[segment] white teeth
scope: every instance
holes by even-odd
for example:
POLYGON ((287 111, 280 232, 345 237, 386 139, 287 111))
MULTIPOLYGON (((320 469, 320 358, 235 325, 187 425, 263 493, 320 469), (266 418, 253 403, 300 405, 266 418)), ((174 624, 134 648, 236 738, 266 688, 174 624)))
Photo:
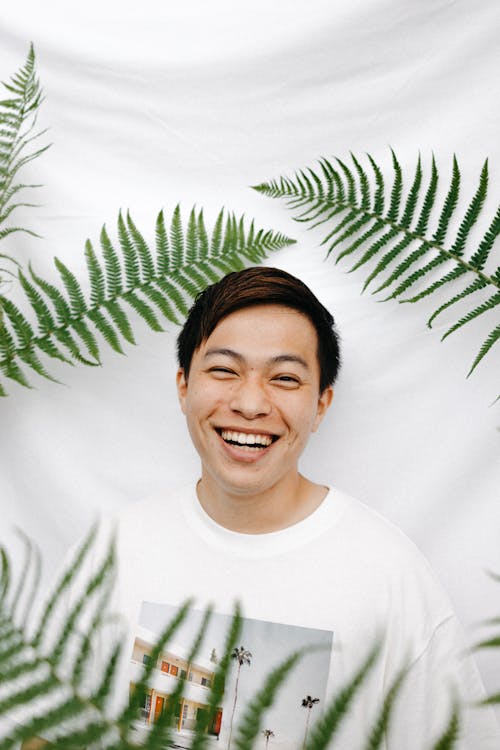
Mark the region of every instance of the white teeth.
POLYGON ((243 433, 240 433, 227 430, 221 430, 221 436, 225 441, 229 441, 233 443, 237 443, 241 445, 246 445, 250 446, 257 445, 266 447, 272 443, 272 437, 268 435, 243 433))

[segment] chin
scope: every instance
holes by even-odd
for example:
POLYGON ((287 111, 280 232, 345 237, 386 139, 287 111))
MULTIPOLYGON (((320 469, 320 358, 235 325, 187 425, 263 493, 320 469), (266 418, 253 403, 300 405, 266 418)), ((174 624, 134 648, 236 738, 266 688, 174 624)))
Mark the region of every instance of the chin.
POLYGON ((235 495, 256 495, 265 493, 279 483, 279 478, 274 480, 268 479, 267 480, 262 477, 248 477, 220 476, 220 475, 215 478, 216 483, 223 488, 225 492, 235 495))

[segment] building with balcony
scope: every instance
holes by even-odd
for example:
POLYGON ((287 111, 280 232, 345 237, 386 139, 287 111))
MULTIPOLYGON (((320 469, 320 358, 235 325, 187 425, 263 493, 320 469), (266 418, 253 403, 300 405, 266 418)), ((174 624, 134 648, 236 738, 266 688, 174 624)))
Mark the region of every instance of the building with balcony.
MULTIPOLYGON (((170 697, 178 685, 179 678, 185 680, 183 695, 175 709, 175 726, 178 732, 189 732, 195 728, 200 714, 208 709, 209 691, 212 686, 215 673, 215 662, 197 656, 196 661, 189 662, 186 648, 169 643, 166 649, 162 651, 154 665, 147 692, 142 708, 142 720, 146 725, 156 721, 169 704, 170 697)), ((132 690, 141 677, 144 664, 149 663, 157 635, 145 628, 138 627, 132 653, 130 682, 132 690)), ((213 720, 207 731, 212 735, 218 737, 221 728, 223 708, 218 706, 213 720)))

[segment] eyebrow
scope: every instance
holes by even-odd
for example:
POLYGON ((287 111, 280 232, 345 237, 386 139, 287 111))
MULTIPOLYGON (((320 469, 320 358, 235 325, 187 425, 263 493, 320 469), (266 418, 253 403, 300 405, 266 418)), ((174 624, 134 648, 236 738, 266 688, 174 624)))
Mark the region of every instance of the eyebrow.
MULTIPOLYGON (((309 370, 309 365, 303 358, 297 355, 289 353, 283 353, 270 358, 268 361, 269 364, 274 364, 291 362, 299 364, 307 370, 309 370)), ((211 348, 205 352, 204 358, 219 355, 227 356, 241 362, 245 359, 242 354, 229 348, 211 348)))

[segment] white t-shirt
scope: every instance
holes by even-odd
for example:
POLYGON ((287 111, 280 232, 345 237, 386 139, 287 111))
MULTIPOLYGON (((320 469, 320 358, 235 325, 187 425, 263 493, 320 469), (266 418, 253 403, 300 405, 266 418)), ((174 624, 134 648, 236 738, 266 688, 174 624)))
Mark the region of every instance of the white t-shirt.
MULTIPOLYGON (((307 718, 311 727, 322 713, 332 695, 354 675, 379 635, 385 634, 383 650, 333 744, 339 750, 349 750, 362 746, 387 691, 404 663, 411 666, 397 703, 383 750, 428 750, 447 724, 454 690, 470 702, 483 696, 480 676, 467 648, 458 622, 448 599, 421 553, 403 533, 368 507, 334 488, 309 517, 283 530, 262 534, 242 534, 221 527, 200 507, 194 483, 173 493, 158 495, 130 506, 118 520, 118 578, 113 608, 124 614, 128 628, 129 677, 123 679, 124 695, 162 626, 188 597, 195 597, 194 611, 158 663, 155 672, 155 688, 144 707, 144 721, 153 721, 181 672, 204 605, 214 603, 215 613, 191 677, 190 696, 179 717, 180 734, 189 732, 210 682, 236 599, 241 603, 245 620, 239 645, 251 654, 239 671, 238 702, 232 716, 236 671, 228 683, 215 734, 227 740, 232 717, 236 726, 247 700, 261 686, 268 672, 297 648, 313 644, 321 648, 305 655, 285 684, 274 707, 266 715, 265 726, 273 730, 272 750, 285 750, 302 746, 307 718), (300 702, 307 696, 320 699, 309 708, 300 702)), ((488 708, 469 708, 462 719, 462 738, 456 750, 491 750, 500 748, 500 738, 494 717, 488 708)))

